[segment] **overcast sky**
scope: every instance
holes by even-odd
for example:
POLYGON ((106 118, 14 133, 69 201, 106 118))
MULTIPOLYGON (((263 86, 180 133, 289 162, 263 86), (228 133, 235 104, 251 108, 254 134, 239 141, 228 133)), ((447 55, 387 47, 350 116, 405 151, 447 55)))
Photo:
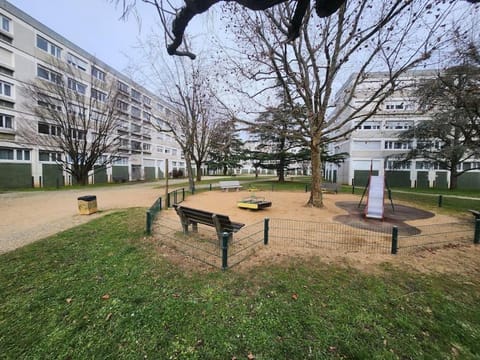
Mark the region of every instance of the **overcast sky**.
POLYGON ((132 16, 126 21, 120 20, 121 10, 105 0, 7 0, 11 3, 45 25, 111 66, 120 71, 124 70, 128 65, 128 60, 125 54, 132 54, 135 50, 131 48, 137 43, 137 37, 145 36, 155 24, 157 15, 153 7, 143 4, 137 8, 142 18, 141 28, 136 19, 132 16))

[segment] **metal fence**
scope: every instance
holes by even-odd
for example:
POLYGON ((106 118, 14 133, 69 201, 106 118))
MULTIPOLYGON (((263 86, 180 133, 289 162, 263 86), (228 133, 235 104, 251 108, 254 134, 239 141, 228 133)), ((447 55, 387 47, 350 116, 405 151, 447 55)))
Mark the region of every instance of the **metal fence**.
POLYGON ((389 253, 391 250, 392 236, 392 226, 383 224, 373 225, 366 225, 361 228, 338 223, 322 223, 283 219, 270 219, 269 244, 272 246, 306 248, 332 250, 347 251, 360 251, 366 253, 389 253))
POLYGON ((166 201, 161 200, 164 198, 159 197, 154 203, 146 212, 146 233, 151 236, 153 223, 154 222, 158 214, 162 209, 163 204, 168 208, 173 204, 180 203, 184 201, 186 196, 186 192, 184 188, 180 188, 168 193, 166 196, 166 201))
POLYGON ((286 219, 268 219, 245 227, 233 235, 233 240, 229 242, 228 234, 223 235, 223 241, 219 241, 215 229, 205 226, 198 226, 198 233, 183 234, 180 222, 177 218, 160 217, 160 221, 156 224, 155 233, 160 241, 166 245, 186 255, 215 267, 225 269, 239 264, 265 245, 271 248, 300 248, 374 254, 407 254, 427 249, 442 247, 448 244, 480 243, 480 219, 475 222, 459 222, 455 223, 418 226, 415 232, 399 230, 396 226, 381 223, 357 225, 353 226, 337 223, 320 223, 286 219))
POLYGON ((398 249, 400 253, 411 253, 426 249, 440 248, 441 247, 450 244, 478 243, 478 237, 480 236, 479 221, 477 219, 476 223, 468 222, 461 222, 440 224, 419 226, 415 228, 419 230, 417 234, 410 234, 399 231, 398 238, 398 249))

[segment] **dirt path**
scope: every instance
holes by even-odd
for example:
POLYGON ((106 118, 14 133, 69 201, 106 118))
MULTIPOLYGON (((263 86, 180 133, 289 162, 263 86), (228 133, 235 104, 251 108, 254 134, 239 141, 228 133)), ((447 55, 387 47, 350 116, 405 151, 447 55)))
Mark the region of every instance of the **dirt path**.
POLYGON ((89 189, 36 192, 20 192, 0 194, 0 253, 7 252, 37 240, 89 221, 113 209, 133 207, 150 207, 158 197, 163 195, 163 189, 156 188, 160 183, 147 183, 110 187, 89 189), (96 195, 99 213, 88 215, 78 215, 77 198, 85 195, 96 195))

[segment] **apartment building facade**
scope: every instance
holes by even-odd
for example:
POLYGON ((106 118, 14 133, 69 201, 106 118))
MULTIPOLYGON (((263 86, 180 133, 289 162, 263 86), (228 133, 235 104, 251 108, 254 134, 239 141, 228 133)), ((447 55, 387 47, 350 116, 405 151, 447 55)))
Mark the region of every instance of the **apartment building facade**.
POLYGON ((52 64, 63 62, 79 71, 80 77, 68 79, 68 86, 87 96, 98 98, 105 95, 95 88, 91 80, 115 83, 120 95, 117 103, 120 126, 115 130, 120 138, 120 146, 115 162, 107 166, 98 166, 89 176, 89 183, 120 181, 154 180, 165 176, 166 161, 169 161, 169 171, 185 171, 185 162, 179 146, 170 135, 157 131, 164 121, 174 121, 175 113, 168 103, 126 76, 95 57, 6 1, 0 0, 0 188, 55 186, 72 184, 75 180, 58 165, 58 157, 68 156, 55 149, 43 146, 41 141, 35 141, 42 137, 55 135, 55 128, 35 117, 32 111, 32 100, 22 88, 36 80, 51 81, 57 76, 61 76, 61 70, 55 68, 52 64), (26 129, 30 129, 30 136, 25 136, 26 129))
MULTIPOLYGON (((389 186, 415 187, 422 188, 449 188, 450 172, 438 164, 420 159, 414 159, 408 162, 401 161, 402 155, 409 151, 416 141, 407 141, 399 138, 400 133, 429 118, 429 114, 419 110, 418 102, 414 95, 415 85, 423 79, 432 78, 437 73, 429 70, 414 70, 406 73, 398 79, 397 89, 381 103, 376 112, 366 121, 362 123, 350 121, 347 126, 351 129, 356 129, 344 139, 331 144, 330 153, 340 153, 345 152, 349 154, 345 162, 339 166, 332 164, 326 164, 326 177, 344 184, 365 185, 371 170, 374 175, 385 175, 389 186)), ((388 76, 385 72, 368 73, 366 81, 356 88, 354 96, 351 98, 352 108, 356 108, 367 100, 370 94, 378 88, 377 84, 384 83, 388 76)), ((472 170, 461 175, 458 180, 458 188, 471 189, 480 189, 480 171, 472 170)), ((342 88, 337 96, 338 104, 342 104, 344 98, 342 94, 348 94, 352 87, 353 76, 342 88)), ((472 159, 462 164, 459 170, 477 168, 480 164, 480 159, 472 159)), ((337 119, 338 124, 350 114, 346 113, 337 119)), ((366 107, 365 112, 371 111, 371 107, 366 107)))

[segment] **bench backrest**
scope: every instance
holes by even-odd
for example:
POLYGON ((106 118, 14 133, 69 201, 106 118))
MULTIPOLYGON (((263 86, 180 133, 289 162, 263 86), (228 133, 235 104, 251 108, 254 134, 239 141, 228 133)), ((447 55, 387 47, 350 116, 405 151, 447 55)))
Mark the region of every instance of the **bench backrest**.
POLYGON ((174 204, 173 206, 180 217, 185 216, 187 220, 206 225, 216 227, 215 221, 213 216, 215 216, 220 226, 220 231, 224 231, 233 232, 238 231, 244 224, 235 223, 230 220, 228 216, 220 214, 216 214, 211 212, 187 207, 174 204))
POLYGON ((237 179, 237 181, 220 181, 219 183, 220 187, 240 187, 240 183, 237 179))

